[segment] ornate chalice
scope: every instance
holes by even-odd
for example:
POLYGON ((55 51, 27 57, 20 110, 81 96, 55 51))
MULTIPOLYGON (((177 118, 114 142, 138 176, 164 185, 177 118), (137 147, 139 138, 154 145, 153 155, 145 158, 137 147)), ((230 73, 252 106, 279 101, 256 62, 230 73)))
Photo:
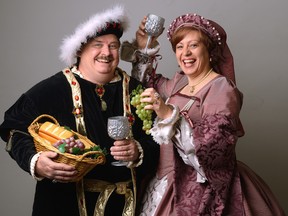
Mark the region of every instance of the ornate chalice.
MULTIPOLYGON (((127 117, 123 116, 116 116, 108 118, 107 127, 108 134, 111 138, 115 140, 119 140, 126 139, 130 134, 130 124, 127 117)), ((126 166, 127 164, 127 162, 121 161, 117 161, 110 163, 115 166, 126 166)))
POLYGON ((147 53, 147 49, 151 41, 151 39, 153 36, 156 37, 160 35, 163 30, 164 26, 165 19, 159 16, 153 14, 149 14, 148 13, 147 18, 145 25, 145 29, 148 35, 148 37, 145 48, 145 53, 147 53))

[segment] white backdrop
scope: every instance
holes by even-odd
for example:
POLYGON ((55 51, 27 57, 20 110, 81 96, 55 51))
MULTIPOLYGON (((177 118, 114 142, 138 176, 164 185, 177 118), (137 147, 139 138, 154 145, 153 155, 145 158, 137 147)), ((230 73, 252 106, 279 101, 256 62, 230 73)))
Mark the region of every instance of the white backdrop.
MULTIPOLYGON (((75 27, 96 12, 111 6, 115 3, 123 3, 131 20, 129 31, 123 36, 123 40, 133 38, 140 21, 146 13, 154 13, 166 18, 166 29, 173 19, 180 15, 191 12, 200 14, 221 24, 228 34, 228 43, 234 56, 237 84, 244 94, 244 103, 241 116, 247 134, 239 140, 237 148, 238 158, 247 164, 253 169, 267 182, 286 211, 288 211, 288 192, 287 185, 288 179, 287 168, 288 162, 287 155, 288 151, 287 138, 288 129, 287 122, 288 99, 287 94, 288 90, 287 51, 288 25, 287 0, 244 0, 240 1, 222 0, 208 0, 204 1, 190 0, 151 0, 139 1, 135 0, 105 1, 99 1, 85 0, 81 1, 69 0, 31 1, 1 0, 0 5, 0 64, 1 68, 0 91, 0 121, 2 122, 4 113, 22 93, 39 81, 59 71, 64 67, 58 59, 59 53, 59 45, 63 37, 73 32, 75 27)), ((0 141, 0 155, 1 159, 0 168, 1 175, 0 194, 0 212, 2 216, 31 215, 31 211, 35 184, 29 175, 20 169, 4 150, 5 143, 0 141)), ((159 39, 162 46, 162 52, 163 58, 159 64, 158 71, 171 76, 178 68, 165 32, 159 39)), ((121 62, 120 66, 129 72, 131 65, 121 62)))

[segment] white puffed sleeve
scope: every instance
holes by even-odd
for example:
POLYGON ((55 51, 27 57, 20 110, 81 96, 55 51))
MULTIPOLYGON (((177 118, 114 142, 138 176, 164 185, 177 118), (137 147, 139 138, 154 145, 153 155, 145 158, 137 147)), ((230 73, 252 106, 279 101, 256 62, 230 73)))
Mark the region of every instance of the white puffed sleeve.
POLYGON ((193 131, 190 125, 187 120, 183 117, 181 117, 177 123, 175 125, 176 130, 174 135, 172 138, 173 143, 182 159, 184 163, 188 165, 193 167, 197 172, 197 182, 204 183, 207 179, 203 170, 199 163, 198 159, 195 152, 195 146, 193 142, 193 131))

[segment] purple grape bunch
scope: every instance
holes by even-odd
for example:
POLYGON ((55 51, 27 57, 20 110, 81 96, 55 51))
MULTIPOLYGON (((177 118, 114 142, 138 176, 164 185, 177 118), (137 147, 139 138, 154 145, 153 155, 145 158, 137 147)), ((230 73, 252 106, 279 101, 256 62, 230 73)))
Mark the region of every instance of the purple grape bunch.
POLYGON ((73 135, 72 137, 64 139, 59 140, 55 143, 52 145, 56 148, 62 153, 69 153, 77 155, 82 154, 83 154, 84 150, 85 150, 85 146, 81 140, 79 139, 75 139, 75 138, 73 135))

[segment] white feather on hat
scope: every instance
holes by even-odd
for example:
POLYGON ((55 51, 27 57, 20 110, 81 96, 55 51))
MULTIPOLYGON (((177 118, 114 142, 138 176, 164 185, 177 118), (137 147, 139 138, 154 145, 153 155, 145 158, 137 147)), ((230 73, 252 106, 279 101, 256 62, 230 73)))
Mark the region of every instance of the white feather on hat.
POLYGON ((76 62, 76 56, 77 52, 83 44, 87 43, 87 39, 97 36, 97 33, 101 32, 101 31, 106 29, 107 23, 120 23, 124 33, 128 27, 128 18, 125 14, 124 7, 120 5, 117 5, 112 8, 96 14, 90 17, 87 21, 83 23, 78 26, 73 34, 65 38, 64 39, 60 48, 60 60, 66 64, 70 66, 76 62))

